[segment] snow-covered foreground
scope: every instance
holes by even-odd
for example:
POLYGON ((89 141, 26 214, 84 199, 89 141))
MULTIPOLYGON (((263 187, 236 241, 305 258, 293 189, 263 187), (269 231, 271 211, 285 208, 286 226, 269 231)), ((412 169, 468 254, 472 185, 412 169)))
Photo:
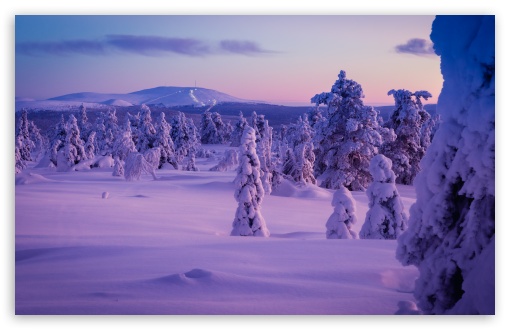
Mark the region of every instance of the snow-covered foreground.
MULTIPOLYGON (((16 176, 15 219, 16 223, 15 306, 17 314, 331 314, 394 314, 408 302, 402 313, 412 313, 414 280, 419 275, 415 267, 404 267, 395 259, 396 241, 372 240, 328 240, 325 236, 325 223, 333 211, 331 206, 332 192, 316 187, 298 188, 285 184, 262 202, 262 212, 271 233, 270 238, 229 236, 237 204, 233 196, 235 171, 211 172, 207 170, 218 162, 217 158, 197 159, 201 172, 189 172, 171 169, 157 170, 157 181, 145 174, 139 182, 129 182, 111 175, 111 169, 95 169, 87 171, 62 173, 51 169, 30 168, 16 176)), ((364 193, 354 192, 358 221, 354 228, 359 233, 367 211, 367 198, 364 193)), ((407 213, 415 198, 413 187, 398 186, 407 213)))

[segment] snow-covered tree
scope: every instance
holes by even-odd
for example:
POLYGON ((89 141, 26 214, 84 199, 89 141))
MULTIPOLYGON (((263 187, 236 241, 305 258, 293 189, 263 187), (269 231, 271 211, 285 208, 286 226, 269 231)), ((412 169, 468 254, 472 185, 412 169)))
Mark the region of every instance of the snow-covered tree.
POLYGON ((495 314, 495 78, 495 16, 461 16, 437 16, 433 22, 431 36, 436 54, 441 55, 441 70, 444 82, 436 109, 441 118, 441 123, 421 163, 422 169, 415 180, 417 200, 410 210, 409 229, 398 238, 397 258, 403 265, 415 265, 419 271, 419 276, 415 283, 414 295, 421 310, 427 314, 495 314))
POLYGON ((114 159, 114 164, 113 169, 112 176, 117 176, 119 177, 124 176, 124 167, 122 162, 117 155, 114 159))
POLYGON ((430 146, 431 142, 440 123, 440 116, 437 114, 433 115, 431 115, 429 119, 422 125, 421 132, 420 142, 422 146, 426 149, 430 146))
POLYGON ((151 174, 156 181, 157 179, 154 170, 153 165, 148 162, 141 153, 136 152, 132 152, 128 154, 125 162, 124 171, 124 176, 127 181, 132 181, 139 180, 142 173, 151 174))
POLYGON ((21 172, 22 170, 26 168, 26 164, 25 160, 22 159, 21 153, 20 151, 22 143, 21 140, 21 136, 17 136, 15 140, 16 141, 15 146, 15 172, 16 174, 21 172))
POLYGON ((196 166, 195 159, 195 155, 196 153, 194 149, 190 149, 190 150, 187 157, 187 161, 186 165, 182 167, 182 170, 189 171, 199 171, 198 167, 196 166))
POLYGON ((327 105, 327 111, 326 120, 317 133, 317 139, 315 169, 316 178, 320 175, 322 180, 321 186, 326 188, 337 189, 344 186, 351 190, 364 190, 372 180, 368 169, 371 158, 378 153, 382 140, 380 132, 381 128, 377 119, 377 112, 371 107, 364 105, 362 99, 364 97, 361 85, 352 80, 346 79, 346 74, 343 70, 339 72, 338 79, 333 85, 330 92, 316 95, 310 100, 318 106, 322 104, 327 105))
POLYGON ((19 118, 18 131, 16 137, 17 146, 19 150, 20 156, 23 161, 32 161, 32 154, 31 156, 32 151, 35 147, 35 143, 30 139, 30 132, 29 128, 30 124, 28 118, 28 112, 26 109, 22 109, 20 119, 19 118))
POLYGON ((326 238, 331 239, 354 239, 358 238, 357 233, 350 227, 357 222, 356 211, 356 204, 352 196, 351 192, 344 187, 341 187, 334 193, 331 205, 334 207, 334 211, 327 221, 326 226, 326 238))
POLYGON ((59 168, 63 169, 65 165, 69 168, 79 163, 80 161, 88 159, 85 151, 84 144, 80 137, 80 132, 78 126, 77 120, 73 114, 70 113, 66 128, 67 133, 63 149, 63 156, 65 160, 65 164, 58 164, 59 168))
POLYGON ((217 113, 211 113, 208 109, 202 114, 201 121, 200 132, 202 144, 219 144, 223 143, 223 135, 224 125, 221 120, 221 116, 217 113))
POLYGON ((291 125, 288 131, 288 139, 291 143, 286 150, 282 166, 282 173, 290 178, 295 182, 300 183, 307 183, 316 184, 316 180, 313 173, 313 168, 315 159, 314 148, 312 140, 312 130, 305 115, 304 119, 300 117, 299 118, 296 124, 291 125))
POLYGON ((265 193, 269 195, 272 191, 273 183, 273 173, 275 169, 272 162, 272 157, 271 153, 272 149, 272 127, 269 126, 268 120, 266 120, 264 115, 258 115, 253 111, 251 124, 255 132, 256 138, 256 147, 258 157, 260 161, 260 174, 262 183, 265 193))
POLYGON ((255 130, 247 125, 242 138, 240 148, 240 162, 234 182, 236 189, 234 196, 238 204, 231 233, 232 236, 259 236, 268 237, 270 233, 266 226, 265 221, 261 213, 261 205, 264 195, 264 191, 260 177, 260 164, 256 149, 256 142, 255 130))
POLYGON ((91 128, 91 124, 88 121, 87 111, 85 106, 82 103, 79 108, 79 114, 78 127, 79 127, 82 140, 87 140, 90 133, 91 128))
POLYGON ((242 136, 245 128, 248 124, 246 118, 245 119, 242 112, 239 112, 239 117, 237 121, 234 126, 233 130, 230 137, 230 146, 233 147, 239 147, 240 145, 242 136))
POLYGON ((136 151, 136 147, 133 140, 132 135, 131 126, 129 118, 127 118, 123 129, 120 129, 114 143, 113 148, 113 156, 119 158, 119 160, 124 161, 129 153, 136 151))
POLYGON ((41 131, 37 126, 34 121, 30 121, 29 124, 29 134, 30 140, 34 143, 35 147, 32 151, 32 153, 35 152, 42 152, 46 150, 48 146, 48 141, 47 137, 42 134, 41 135, 41 131))
POLYGON ((196 152, 200 146, 200 139, 198 135, 197 129, 193 122, 191 118, 186 118, 183 112, 179 112, 176 116, 172 118, 171 123, 172 130, 171 131, 171 136, 174 143, 175 149, 176 158, 178 163, 182 163, 182 162, 192 149, 196 152))
POLYGON ((161 156, 158 168, 162 168, 163 164, 168 163, 172 165, 176 170, 178 167, 177 162, 175 154, 174 144, 171 137, 171 125, 166 121, 164 112, 161 111, 159 121, 156 126, 156 133, 155 137, 154 146, 159 147, 161 152, 161 156))
POLYGON ((91 131, 86 142, 84 146, 86 158, 89 159, 93 159, 95 156, 95 135, 96 135, 95 131, 91 131))
POLYGON ((147 105, 143 104, 141 105, 140 120, 138 131, 139 134, 138 139, 137 150, 142 153, 150 148, 154 147, 155 138, 156 134, 156 130, 152 122, 151 111, 147 105))
POLYGON ((392 164, 390 159, 381 154, 373 157, 370 163, 370 172, 373 178, 373 181, 366 191, 369 202, 369 209, 359 235, 363 239, 396 239, 407 229, 408 221, 407 216, 404 212, 404 207, 395 184, 395 175, 392 169, 392 164))
POLYGON ((422 126, 430 119, 430 115, 424 110, 420 97, 426 100, 432 95, 426 91, 417 91, 413 93, 407 90, 399 89, 401 90, 390 90, 387 95, 393 95, 395 102, 395 108, 390 118, 385 126, 393 130, 396 134, 396 138, 390 141, 385 142, 381 148, 381 152, 392 160, 393 170, 396 176, 396 182, 402 184, 411 185, 416 175, 420 170, 420 162, 426 151, 426 147, 421 143, 422 131, 422 126))
POLYGON ((217 165, 211 168, 210 171, 219 171, 223 172, 228 170, 238 165, 238 163, 239 165, 238 154, 236 150, 229 149, 224 152, 224 156, 217 165))

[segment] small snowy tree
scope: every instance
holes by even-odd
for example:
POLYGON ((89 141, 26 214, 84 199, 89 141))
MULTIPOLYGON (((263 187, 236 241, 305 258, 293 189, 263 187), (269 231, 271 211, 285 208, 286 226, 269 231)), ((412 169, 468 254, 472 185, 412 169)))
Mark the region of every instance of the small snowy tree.
POLYGON ((409 90, 400 90, 390 90, 387 95, 393 95, 395 102, 395 109, 385 126, 391 129, 395 132, 396 136, 394 140, 385 142, 381 148, 381 152, 392 160, 393 170, 396 176, 396 182, 402 184, 411 185, 416 175, 420 170, 420 162, 425 153, 426 147, 421 143, 422 129, 422 125, 430 119, 430 115, 424 110, 420 97, 426 100, 432 95, 426 91, 419 91, 412 93, 409 90))
POLYGON ((135 152, 131 152, 127 157, 125 162, 124 171, 124 176, 127 181, 132 181, 139 180, 142 173, 151 174, 156 181, 157 179, 155 174, 153 165, 148 162, 141 153, 135 152))
POLYGON ((437 110, 441 117, 441 123, 421 163, 422 169, 413 183, 416 188, 416 202, 410 209, 409 229, 398 239, 397 258, 403 265, 415 265, 419 271, 419 276, 415 283, 414 295, 421 310, 426 314, 495 314, 495 308, 495 90, 495 16, 461 16, 437 16, 433 22, 431 36, 436 53, 441 56, 441 70, 444 81, 443 88, 438 99, 437 110))
POLYGON ((86 140, 88 137, 90 133, 91 128, 91 124, 88 121, 87 111, 85 106, 82 103, 79 108, 79 113, 80 113, 78 122, 78 126, 80 130, 82 140, 86 140))
POLYGON ((351 192, 344 187, 341 187, 334 193, 331 205, 334 207, 334 211, 327 221, 326 226, 327 229, 326 234, 326 238, 331 239, 354 239, 358 238, 356 232, 350 227, 357 222, 356 213, 356 205, 351 193, 351 192))
POLYGON ((115 156, 114 161, 114 165, 113 169, 112 176, 117 176, 119 177, 124 176, 124 167, 121 160, 120 160, 118 156, 115 156))
POLYGON ((254 129, 248 126, 245 130, 241 141, 240 150, 240 162, 234 182, 236 190, 234 195, 238 205, 232 227, 231 236, 260 236, 267 237, 270 235, 269 231, 266 227, 265 221, 261 213, 261 205, 264 195, 264 191, 260 177, 260 164, 256 150, 256 138, 254 129))
POLYGON ((124 128, 118 131, 118 135, 115 140, 113 147, 113 156, 118 158, 122 161, 124 161, 129 153, 136 151, 136 147, 133 140, 132 135, 131 126, 129 118, 125 122, 124 128))
POLYGON ((338 79, 333 85, 330 92, 316 95, 310 100, 318 106, 322 104, 327 105, 327 119, 316 134, 318 142, 316 151, 315 174, 322 179, 321 186, 326 188, 337 189, 344 186, 351 190, 363 190, 367 187, 371 180, 370 174, 368 170, 370 159, 379 152, 379 148, 382 143, 381 130, 377 117, 377 112, 371 107, 365 106, 362 101, 364 97, 361 85, 352 80, 346 79, 346 74, 343 70, 339 72, 338 79))
POLYGON ((395 239, 401 235, 407 228, 407 216, 404 212, 404 207, 395 184, 395 175, 392 170, 392 164, 390 159, 380 154, 373 157, 370 163, 370 172, 373 178, 373 181, 366 191, 369 202, 369 209, 359 235, 363 239, 395 239))
POLYGON ((198 167, 196 166, 195 159, 195 150, 193 149, 191 149, 188 154, 187 159, 188 157, 187 164, 181 168, 183 169, 181 170, 190 171, 199 171, 198 167))
POLYGON ((211 168, 210 171, 219 171, 223 172, 228 170, 238 165, 239 163, 237 150, 227 150, 224 152, 224 156, 217 165, 211 168))

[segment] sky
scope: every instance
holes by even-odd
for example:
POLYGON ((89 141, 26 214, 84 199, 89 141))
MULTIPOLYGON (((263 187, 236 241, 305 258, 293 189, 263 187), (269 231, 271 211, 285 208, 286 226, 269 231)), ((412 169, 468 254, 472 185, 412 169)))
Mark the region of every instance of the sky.
POLYGON ((433 96, 425 103, 436 103, 442 84, 438 56, 434 54, 429 36, 434 16, 411 15, 137 15, 15 15, 15 97, 43 99, 78 92, 124 93, 160 86, 204 87, 245 99, 290 105, 307 105, 315 94, 329 91, 340 70, 346 71, 348 79, 353 79, 363 86, 366 105, 393 104, 393 98, 386 93, 391 89, 428 90, 433 96))

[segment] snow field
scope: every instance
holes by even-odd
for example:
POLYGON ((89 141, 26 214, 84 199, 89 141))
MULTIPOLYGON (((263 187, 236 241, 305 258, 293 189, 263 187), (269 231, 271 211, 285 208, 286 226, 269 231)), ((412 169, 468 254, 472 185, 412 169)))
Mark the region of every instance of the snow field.
MULTIPOLYGON (((179 171, 168 167, 156 171, 157 181, 144 174, 140 181, 128 182, 121 178, 112 176, 110 168, 76 172, 57 172, 53 169, 28 169, 16 176, 16 314, 260 314, 324 314, 329 315, 364 314, 395 314, 399 309, 399 302, 412 301, 413 283, 418 274, 414 267, 402 267, 395 259, 396 241, 368 240, 326 240, 325 224, 333 209, 331 205, 332 191, 313 186, 298 188, 286 183, 276 195, 266 195, 262 203, 262 212, 271 233, 269 238, 229 236, 237 205, 234 196, 234 170, 223 172, 208 171, 223 155, 224 147, 206 146, 217 150, 214 158, 197 158, 198 172, 179 171), (108 192, 108 198, 102 199, 103 192, 108 192)), ((368 202, 364 193, 354 191, 353 196, 357 203, 358 222, 353 229, 358 232, 364 220, 368 202)), ((414 198, 414 189, 403 189, 402 194, 406 210, 414 198)))

